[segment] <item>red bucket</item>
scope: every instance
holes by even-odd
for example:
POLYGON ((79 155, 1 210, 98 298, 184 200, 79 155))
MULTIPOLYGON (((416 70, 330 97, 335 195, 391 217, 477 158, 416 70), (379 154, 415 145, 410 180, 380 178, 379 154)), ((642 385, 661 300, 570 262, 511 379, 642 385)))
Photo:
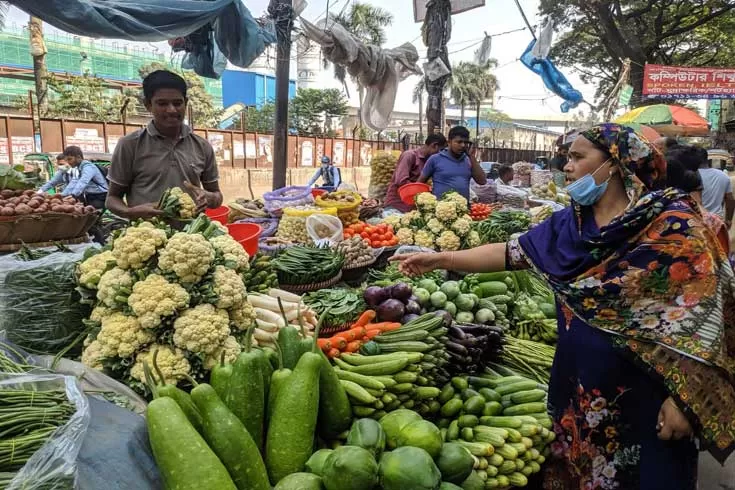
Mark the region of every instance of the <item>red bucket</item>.
POLYGON ((414 206, 414 199, 417 194, 425 192, 430 192, 432 188, 428 185, 423 183, 411 183, 401 186, 398 190, 399 195, 403 203, 407 205, 414 206))
POLYGON ((259 238, 261 233, 261 229, 260 225, 253 223, 235 223, 226 225, 230 234, 237 242, 241 244, 247 253, 252 257, 257 253, 259 238))
POLYGON ((228 217, 230 208, 226 206, 220 206, 216 208, 206 209, 205 213, 211 220, 216 221, 224 225, 228 224, 228 217))
POLYGON ((316 188, 312 188, 311 193, 314 198, 315 198, 326 193, 327 191, 323 189, 316 188))

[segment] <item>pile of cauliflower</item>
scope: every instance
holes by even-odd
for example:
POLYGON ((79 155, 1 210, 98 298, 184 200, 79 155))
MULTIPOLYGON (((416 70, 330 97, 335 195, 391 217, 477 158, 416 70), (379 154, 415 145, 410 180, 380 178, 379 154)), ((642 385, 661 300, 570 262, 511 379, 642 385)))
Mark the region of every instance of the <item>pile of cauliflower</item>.
POLYGON ((96 302, 88 321, 95 327, 85 343, 82 360, 85 365, 97 369, 107 369, 122 381, 144 393, 145 380, 143 363, 151 364, 156 353, 156 363, 166 382, 175 384, 189 376, 200 378, 223 358, 230 363, 240 354, 247 330, 254 324, 256 316, 253 308, 247 301, 247 292, 241 276, 249 267, 249 258, 243 247, 219 227, 213 226, 205 216, 200 216, 183 231, 176 232, 163 225, 145 222, 132 225, 113 240, 111 246, 79 263, 77 269, 78 284, 96 302))
POLYGON ((393 216, 389 218, 398 238, 401 245, 412 245, 445 251, 451 251, 475 247, 481 244, 480 236, 473 228, 473 222, 469 215, 469 206, 467 200, 457 192, 446 193, 441 199, 437 199, 432 193, 419 193, 415 200, 417 209, 399 217, 393 216))

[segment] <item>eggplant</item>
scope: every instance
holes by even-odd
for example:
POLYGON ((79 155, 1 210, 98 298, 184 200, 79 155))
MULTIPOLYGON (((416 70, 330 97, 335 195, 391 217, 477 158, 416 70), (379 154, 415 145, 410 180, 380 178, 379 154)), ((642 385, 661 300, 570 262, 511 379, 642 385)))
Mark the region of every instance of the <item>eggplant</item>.
POLYGON ((398 300, 402 302, 407 302, 412 295, 412 287, 408 284, 400 282, 390 288, 390 297, 398 300))
POLYGON ((445 345, 448 352, 451 352, 465 356, 469 353, 467 349, 464 345, 451 341, 447 341, 445 345))
POLYGON ((448 327, 452 325, 453 321, 453 318, 451 314, 445 310, 437 310, 433 312, 433 313, 438 316, 442 317, 444 321, 444 325, 443 326, 448 328, 448 327))
POLYGON ((450 336, 456 339, 463 339, 467 337, 467 336, 463 330, 456 325, 452 325, 448 327, 448 332, 450 336))
POLYGON ((405 310, 407 314, 419 315, 417 314, 419 314, 421 310, 421 306, 420 305, 417 301, 410 300, 406 302, 405 306, 405 310))

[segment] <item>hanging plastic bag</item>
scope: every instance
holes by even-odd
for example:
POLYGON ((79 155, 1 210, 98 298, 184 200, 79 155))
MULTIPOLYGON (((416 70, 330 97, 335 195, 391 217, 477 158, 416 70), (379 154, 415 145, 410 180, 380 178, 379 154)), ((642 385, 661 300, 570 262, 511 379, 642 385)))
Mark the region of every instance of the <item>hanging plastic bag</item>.
POLYGON ((0 373, 0 390, 10 390, 15 389, 27 391, 58 390, 66 393, 67 398, 75 407, 75 411, 66 423, 53 432, 51 436, 29 459, 10 482, 5 490, 58 490, 76 488, 77 470, 77 457, 89 424, 90 416, 88 401, 74 377, 52 374, 20 374, 0 373))
POLYGON ((341 221, 338 217, 324 214, 314 214, 306 218, 306 227, 308 235, 317 246, 329 245, 330 246, 335 246, 343 240, 343 226, 341 221))

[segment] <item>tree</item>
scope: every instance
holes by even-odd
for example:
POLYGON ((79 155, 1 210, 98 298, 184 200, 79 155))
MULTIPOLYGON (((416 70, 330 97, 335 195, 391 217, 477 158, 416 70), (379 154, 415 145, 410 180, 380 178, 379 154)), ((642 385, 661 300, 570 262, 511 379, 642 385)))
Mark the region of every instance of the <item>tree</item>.
POLYGON ((207 127, 216 127, 219 122, 219 118, 222 113, 223 109, 216 106, 211 95, 206 90, 202 78, 194 72, 190 70, 183 70, 177 69, 165 64, 156 62, 143 66, 138 71, 142 80, 150 73, 157 70, 168 70, 176 73, 182 76, 186 82, 188 87, 187 92, 188 103, 192 109, 194 126, 207 127))
POLYGON ((415 86, 412 93, 412 103, 418 103, 419 107, 419 140, 422 141, 424 140, 423 133, 423 97, 426 86, 425 78, 422 76, 419 81, 415 86))
POLYGON ((289 115, 292 128, 296 129, 299 135, 320 136, 330 136, 334 134, 331 127, 332 119, 347 115, 348 109, 347 100, 339 89, 298 89, 296 96, 290 101, 289 115))
POLYGON ((272 133, 274 129, 275 115, 275 103, 272 101, 268 101, 259 108, 248 106, 242 115, 242 125, 239 118, 234 119, 232 127, 238 131, 241 126, 246 131, 252 131, 260 133, 272 133))
POLYGON ((460 120, 465 121, 465 106, 470 104, 475 105, 479 116, 479 109, 482 102, 493 97, 494 94, 498 87, 497 78, 489 70, 497 65, 497 60, 491 58, 486 64, 482 65, 469 62, 460 62, 453 68, 451 77, 447 83, 447 87, 450 95, 461 108, 460 120))
POLYGON ((110 95, 102 79, 89 75, 71 76, 66 80, 62 80, 52 75, 46 78, 46 82, 55 95, 50 100, 48 106, 48 114, 53 117, 86 119, 91 120, 111 122, 120 120, 121 94, 110 95))
MULTIPOLYGON (((40 18, 30 16, 29 29, 30 51, 33 61, 34 78, 37 104, 39 113, 45 115, 48 111, 48 90, 47 81, 48 73, 46 63, 46 54, 47 52, 43 36, 43 32, 42 28, 43 24, 40 18)), ((2 19, 0 23, 4 24, 5 18, 9 8, 7 2, 0 2, 0 15, 2 19)))
POLYGON ((555 0, 540 0, 540 14, 551 17, 558 29, 565 31, 552 48, 551 55, 559 65, 573 67, 579 72, 583 81, 597 85, 596 97, 601 98, 607 95, 618 80, 625 59, 631 59, 631 84, 634 88, 633 105, 640 105, 642 98, 643 70, 646 63, 688 66, 732 66, 735 62, 735 3, 731 0, 627 0, 605 1, 573 0, 562 2, 555 0))
MULTIPOLYGON (((332 20, 341 25, 363 43, 381 46, 385 43, 386 37, 385 28, 392 24, 393 16, 390 12, 366 3, 353 2, 346 12, 331 16, 332 20)), ((345 86, 347 74, 345 66, 334 64, 334 77, 345 86)), ((357 79, 352 79, 358 86, 359 107, 358 112, 358 119, 362 127, 362 105, 364 97, 364 89, 357 79)))
POLYGON ((488 122, 489 126, 488 130, 480 134, 479 138, 482 144, 488 145, 492 147, 500 147, 499 142, 503 141, 512 140, 513 136, 513 128, 512 119, 508 115, 501 111, 491 109, 484 112, 481 116, 488 122))

